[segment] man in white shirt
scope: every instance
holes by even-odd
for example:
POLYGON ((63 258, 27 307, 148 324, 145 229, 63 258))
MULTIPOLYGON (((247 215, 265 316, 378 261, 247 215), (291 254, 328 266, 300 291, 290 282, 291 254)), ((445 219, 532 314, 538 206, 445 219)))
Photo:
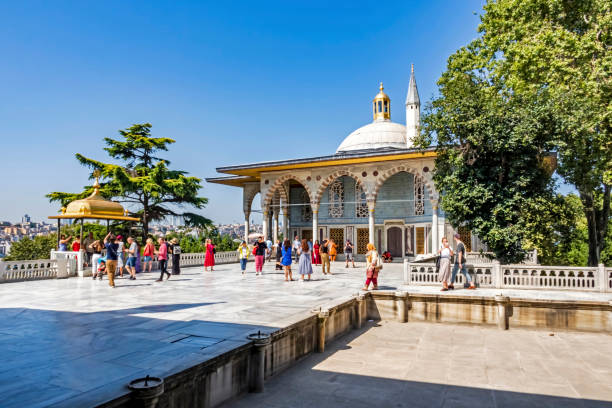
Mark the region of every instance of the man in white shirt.
POLYGON ((298 263, 299 261, 299 256, 298 252, 301 246, 301 241, 297 235, 296 235, 292 245, 293 251, 293 253, 295 257, 295 263, 298 263))

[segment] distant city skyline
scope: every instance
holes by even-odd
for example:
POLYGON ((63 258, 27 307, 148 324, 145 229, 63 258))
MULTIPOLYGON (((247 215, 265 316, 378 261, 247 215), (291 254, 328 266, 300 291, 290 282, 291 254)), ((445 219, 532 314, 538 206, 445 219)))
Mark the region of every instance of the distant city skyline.
MULTIPOLYGON (((0 75, 11 80, 3 83, 3 97, 11 102, 0 105, 0 137, 6 170, 1 179, 0 220, 18 220, 26 210, 37 221, 59 212, 59 204, 50 204, 44 195, 51 191, 79 192, 88 182, 88 169, 81 167, 73 157, 76 152, 104 161, 103 137, 117 137, 117 131, 134 123, 151 122, 153 135, 177 139, 166 155, 174 167, 201 178, 214 176, 216 166, 330 154, 351 131, 371 121, 370 102, 382 80, 391 99, 393 120, 404 122, 403 104, 412 62, 424 104, 436 92, 436 83, 450 54, 475 37, 483 0, 459 2, 390 1, 381 4, 354 2, 350 6, 310 1, 307 6, 279 3, 160 3, 153 6, 150 2, 58 3, 41 2, 34 8, 18 2, 3 5, 0 44, 4 52, 0 75)), ((237 189, 203 183, 202 195, 209 198, 209 205, 201 213, 216 223, 242 222, 242 197, 237 189)), ((252 208, 255 222, 262 220, 257 198, 252 208)))

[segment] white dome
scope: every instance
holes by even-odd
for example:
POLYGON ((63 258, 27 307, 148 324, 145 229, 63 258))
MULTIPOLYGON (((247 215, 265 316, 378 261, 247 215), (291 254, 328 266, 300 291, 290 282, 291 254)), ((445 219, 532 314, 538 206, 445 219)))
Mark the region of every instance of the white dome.
POLYGON ((343 141, 338 148, 336 153, 347 151, 386 148, 399 148, 404 149, 408 147, 406 137, 406 127, 398 123, 391 122, 390 120, 378 120, 354 131, 347 137, 343 141))

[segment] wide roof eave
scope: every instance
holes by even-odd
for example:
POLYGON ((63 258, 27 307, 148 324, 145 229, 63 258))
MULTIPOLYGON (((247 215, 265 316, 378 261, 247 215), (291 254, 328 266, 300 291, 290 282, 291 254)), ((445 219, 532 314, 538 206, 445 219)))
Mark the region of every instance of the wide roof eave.
POLYGON ((422 150, 414 148, 410 149, 387 149, 367 150, 351 152, 343 152, 331 155, 298 159, 294 159, 275 161, 260 162, 240 165, 219 167, 216 170, 221 173, 259 178, 261 172, 286 170, 291 169, 322 167, 345 164, 357 164, 380 161, 397 160, 408 158, 435 157, 435 146, 422 150))

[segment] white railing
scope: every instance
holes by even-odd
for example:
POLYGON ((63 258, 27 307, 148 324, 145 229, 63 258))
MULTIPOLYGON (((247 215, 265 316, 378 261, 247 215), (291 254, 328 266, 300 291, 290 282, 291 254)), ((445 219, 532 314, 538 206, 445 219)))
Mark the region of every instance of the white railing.
MULTIPOLYGON (((502 265, 494 260, 492 263, 474 264, 466 264, 467 269, 475 283, 481 287, 509 289, 534 289, 612 292, 612 268, 606 268, 602 265, 594 267, 549 266, 520 264, 512 265, 502 265)), ((407 261, 404 264, 404 284, 409 285, 438 285, 435 263, 411 263, 407 261)), ((455 283, 462 286, 465 282, 465 277, 458 271, 456 276, 455 283)))
MULTIPOLYGON (((13 282, 30 280, 49 279, 55 279, 58 275, 58 264, 56 260, 48 260, 7 261, 0 261, 0 282, 13 282)), ((66 263, 64 263, 65 268, 66 263)))
MULTIPOLYGON (((50 254, 50 260, 63 259, 68 260, 69 276, 77 276, 75 275, 83 276, 84 268, 84 251, 60 251, 52 250, 50 254)), ((91 274, 88 275, 91 276, 91 274)))

